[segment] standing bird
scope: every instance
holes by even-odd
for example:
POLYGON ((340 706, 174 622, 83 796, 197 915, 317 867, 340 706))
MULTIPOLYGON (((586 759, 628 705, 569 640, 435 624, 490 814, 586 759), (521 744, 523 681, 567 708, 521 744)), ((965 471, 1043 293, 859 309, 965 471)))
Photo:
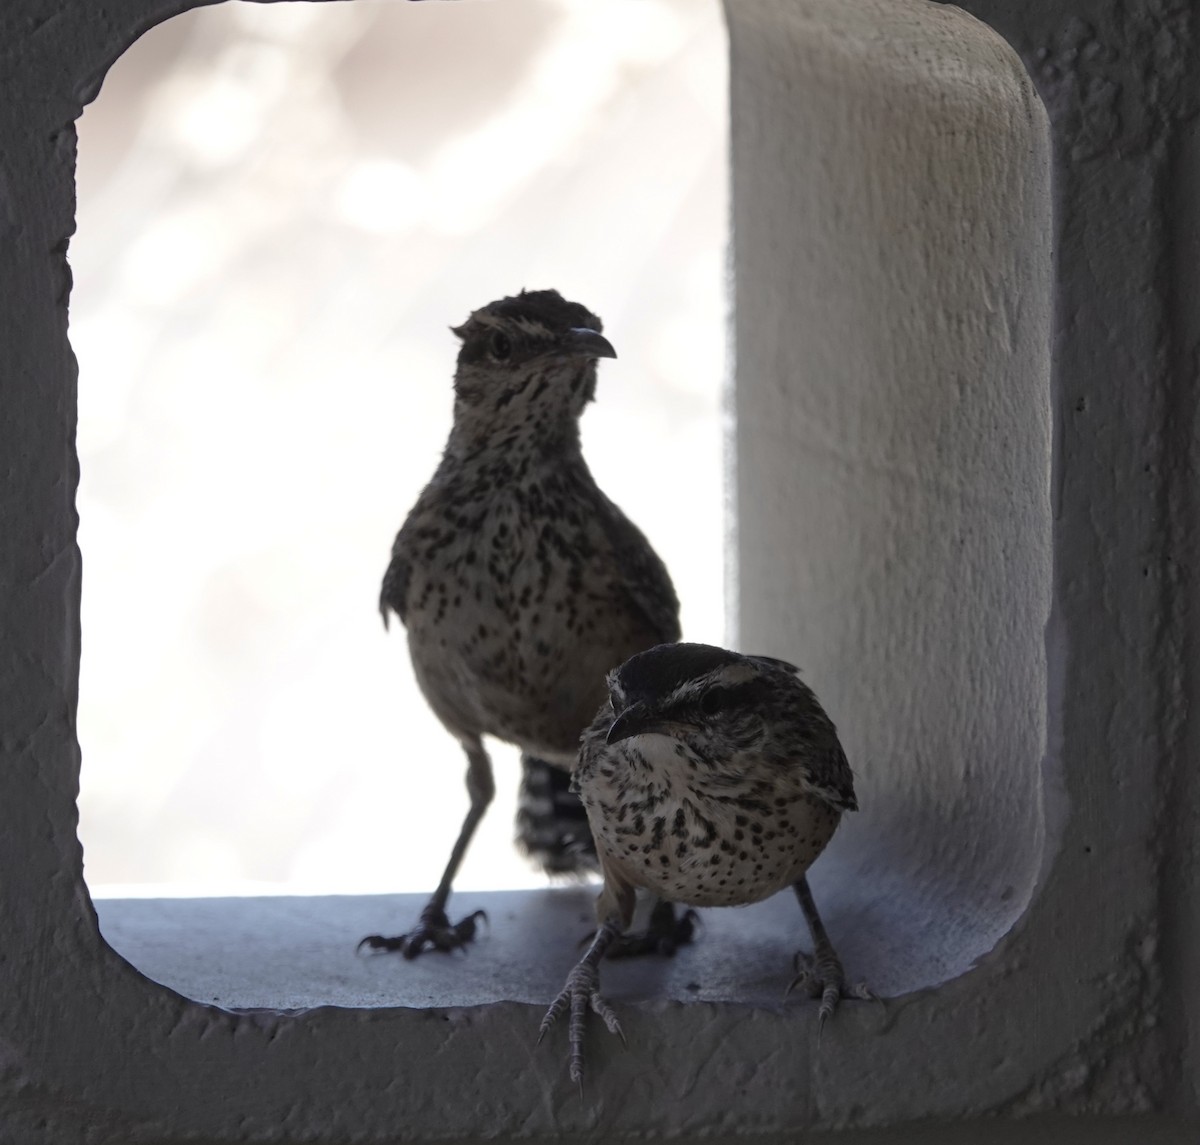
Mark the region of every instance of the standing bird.
MULTIPOLYGON (((598 317, 550 289, 509 296, 477 310, 454 332, 461 340, 454 382, 454 422, 439 466, 397 534, 379 598, 385 626, 391 611, 405 624, 416 679, 430 707, 466 752, 470 807, 440 883, 411 932, 393 937, 370 935, 359 945, 414 957, 427 947, 448 952, 473 939, 478 911, 451 925, 445 910, 455 873, 494 792, 492 767, 481 738, 487 735, 519 745, 524 755, 518 842, 552 874, 595 870, 594 848, 578 798, 567 789, 582 732, 603 700, 605 673, 638 651, 679 638, 678 602, 667 571, 645 537, 598 488, 580 452, 579 417, 595 394, 597 359, 617 357, 598 317)), ((646 947, 670 948, 690 937, 691 917, 676 921, 670 908, 655 915, 660 931, 645 938, 646 947)))
POLYGON ((760 901, 791 885, 813 937, 814 955, 798 954, 790 990, 803 982, 813 997, 820 997, 819 1029, 843 997, 873 998, 864 985, 847 988, 842 966, 825 931, 807 883, 806 871, 831 839, 843 812, 857 810, 851 772, 832 723, 793 665, 769 657, 749 656, 702 644, 667 644, 637 654, 608 675, 609 698, 584 734, 575 778, 596 842, 605 884, 596 906, 600 929, 543 1019, 538 1040, 569 1010, 570 1077, 581 1084, 583 1072, 583 1032, 588 1008, 600 1015, 612 1033, 622 1033, 615 1014, 599 992, 599 960, 630 923, 635 887, 646 888, 670 901, 699 906, 737 906, 760 901))

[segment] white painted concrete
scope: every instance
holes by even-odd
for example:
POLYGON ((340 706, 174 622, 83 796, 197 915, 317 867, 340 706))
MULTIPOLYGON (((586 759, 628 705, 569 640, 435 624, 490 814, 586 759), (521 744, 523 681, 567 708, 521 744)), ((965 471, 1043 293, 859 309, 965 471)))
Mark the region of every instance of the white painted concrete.
POLYGON ((848 818, 819 868, 818 887, 892 935, 912 934, 908 957, 929 965, 924 984, 962 972, 995 945, 1028 903, 1044 853, 1041 774, 1046 724, 1045 628, 1050 607, 1050 157, 1047 118, 1020 63, 986 29, 960 11, 916 3, 759 0, 730 6, 734 46, 734 249, 737 278, 735 430, 739 646, 799 663, 838 725, 856 777, 861 813, 848 818), (909 919, 904 929, 878 916, 881 908, 909 919))

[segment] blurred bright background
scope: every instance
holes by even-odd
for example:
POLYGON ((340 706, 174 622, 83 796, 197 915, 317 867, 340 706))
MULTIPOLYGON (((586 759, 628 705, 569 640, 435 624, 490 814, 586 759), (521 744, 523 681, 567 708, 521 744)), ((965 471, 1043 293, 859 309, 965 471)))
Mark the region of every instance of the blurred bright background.
MULTIPOLYGON (((456 325, 474 308, 523 288, 554 287, 600 314, 621 357, 602 366, 597 401, 584 417, 585 452, 600 484, 648 534, 676 579, 687 639, 724 640, 722 387, 725 373, 726 48, 717 0, 471 0, 420 3, 228 4, 192 12, 150 31, 117 62, 79 124, 79 201, 70 336, 79 359, 80 544, 83 554, 80 831, 93 894, 305 893, 432 890, 466 811, 463 753, 428 711, 413 680, 402 629, 385 636, 375 603, 394 534, 437 462, 449 424, 456 325)), ((518 769, 515 750, 493 743, 499 792, 456 881, 460 890, 545 884, 511 846, 518 769)))

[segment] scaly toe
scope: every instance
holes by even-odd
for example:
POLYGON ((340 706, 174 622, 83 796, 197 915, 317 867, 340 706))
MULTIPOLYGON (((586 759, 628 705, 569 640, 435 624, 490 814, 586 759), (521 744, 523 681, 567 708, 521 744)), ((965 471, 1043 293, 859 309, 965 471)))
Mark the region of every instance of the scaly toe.
POLYGON ((667 902, 660 902, 655 906, 645 931, 621 934, 612 944, 605 955, 610 959, 635 957, 649 954, 672 957, 680 946, 688 945, 694 937, 700 917, 697 912, 689 908, 676 918, 673 907, 667 902))
POLYGON ((427 908, 422 913, 419 923, 410 933, 393 936, 370 935, 363 938, 356 948, 356 953, 366 950, 372 953, 400 953, 407 960, 413 959, 429 948, 445 954, 463 949, 476 937, 478 919, 487 920, 485 912, 477 910, 452 926, 443 911, 427 908))
POLYGON ((818 1044, 826 1023, 835 1013, 841 1000, 849 999, 881 1002, 863 981, 852 986, 846 986, 844 972, 839 960, 830 954, 819 956, 800 951, 794 956, 793 967, 796 972, 785 991, 785 998, 799 987, 803 988, 808 997, 821 1000, 818 1010, 818 1044))
POLYGON ((571 970, 564 988, 551 1004, 541 1022, 537 1040, 538 1045, 563 1014, 569 1012, 568 1034, 569 1048, 569 1078, 582 1089, 584 1070, 584 1040, 587 1012, 592 1011, 603 1020, 609 1032, 619 1036, 627 1046, 625 1036, 614 1011, 599 992, 599 974, 594 966, 581 962, 571 970))
POLYGON ((385 936, 377 934, 366 936, 356 945, 356 954, 362 952, 364 947, 374 953, 384 953, 403 952, 408 940, 406 935, 392 936, 385 936))

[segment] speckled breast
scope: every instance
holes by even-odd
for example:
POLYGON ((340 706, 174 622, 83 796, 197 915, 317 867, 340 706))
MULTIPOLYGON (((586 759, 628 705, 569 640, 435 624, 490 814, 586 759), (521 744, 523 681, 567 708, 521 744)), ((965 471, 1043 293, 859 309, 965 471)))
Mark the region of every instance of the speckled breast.
POLYGON ((584 520, 563 518, 551 523, 531 518, 515 493, 494 496, 467 528, 461 523, 450 541, 416 559, 410 597, 416 604, 407 619, 410 649, 419 683, 433 708, 449 726, 473 733, 493 735, 568 764, 574 760, 580 734, 603 699, 605 673, 632 653, 656 642, 639 617, 629 612, 606 550, 597 546, 584 520))
POLYGON ((741 785, 726 785, 715 791, 686 778, 687 762, 666 736, 646 735, 623 742, 619 751, 579 781, 591 828, 607 864, 629 882, 672 901, 695 906, 744 905, 767 898, 797 881, 829 842, 840 820, 840 812, 811 794, 749 774, 741 785), (669 761, 669 766, 653 767, 654 756, 669 761))

